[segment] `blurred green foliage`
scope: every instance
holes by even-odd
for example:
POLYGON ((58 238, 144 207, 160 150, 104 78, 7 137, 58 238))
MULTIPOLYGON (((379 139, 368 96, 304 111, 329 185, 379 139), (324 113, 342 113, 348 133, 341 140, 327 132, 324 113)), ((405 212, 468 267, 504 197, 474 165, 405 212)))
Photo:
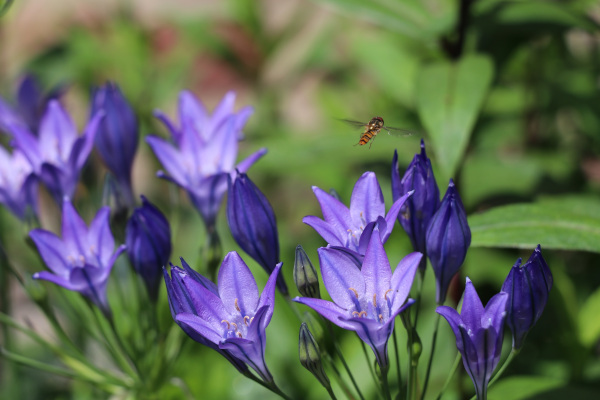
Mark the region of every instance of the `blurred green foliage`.
MULTIPOLYGON (((175 115, 176 94, 187 87, 212 108, 226 91, 238 91, 237 107, 250 104, 256 109, 246 128, 241 157, 263 146, 270 152, 250 170, 250 176, 272 201, 278 219, 285 279, 291 284, 294 249, 300 243, 314 262, 322 240, 300 221, 304 215, 321 215, 310 185, 335 189, 347 204, 356 179, 367 169, 376 172, 388 201, 392 152, 397 146, 401 166, 407 166, 424 136, 441 191, 453 177, 465 202, 473 234, 473 246, 453 290, 453 302, 458 302, 464 275, 470 276, 484 300, 496 293, 517 256, 527 256, 539 242, 556 279, 549 303, 539 323, 529 335, 523 351, 490 394, 489 399, 594 398, 600 389, 599 326, 600 248, 600 174, 599 7, 596 1, 404 0, 344 0, 275 2, 230 0, 217 11, 193 12, 156 18, 151 25, 138 16, 141 2, 121 2, 119 9, 99 16, 93 23, 72 19, 60 33, 34 47, 23 66, 2 58, 0 94, 9 99, 17 74, 31 70, 48 86, 65 81, 72 85, 66 100, 85 121, 90 88, 107 80, 117 81, 140 117, 143 134, 165 133, 151 114, 156 107, 175 115), (387 124, 417 131, 413 137, 397 138, 380 133, 371 148, 354 146, 360 135, 335 119, 344 118, 368 121, 373 116, 382 115, 387 124)), ((186 357, 172 367, 172 377, 152 398, 264 398, 265 390, 240 376, 218 354, 180 336, 186 357)), ((160 167, 145 143, 141 143, 136 166, 136 189, 157 203, 172 223, 175 262, 180 255, 201 271, 199 248, 205 241, 203 223, 180 192, 152 175, 160 167)), ((282 389, 298 398, 325 398, 325 392, 296 361, 298 320, 280 298, 268 333, 267 361, 282 389)), ((3 398, 84 399, 106 398, 105 392, 78 380, 59 379, 19 366, 7 375, 0 390, 3 398)), ((4 210, 0 210, 2 240, 13 265, 25 276, 44 267, 23 239, 28 231, 4 210)), ((447 326, 441 330, 428 398, 434 398, 443 384, 455 354, 453 339, 447 326)), ((376 395, 356 336, 337 331, 349 363, 368 397, 376 395)), ((97 156, 88 168, 79 196, 89 217, 99 205, 102 180, 97 156)), ((145 309, 140 299, 110 297, 124 336, 141 335, 127 316, 145 309)), ((434 323, 434 284, 428 271, 419 330, 428 343, 434 323)), ((407 239, 398 226, 386 246, 392 266, 411 249, 407 239)), ((17 2, 0 21, 0 34, 16 24, 24 35, 28 27, 18 19, 28 4, 17 2)), ((58 365, 50 349, 19 339, 19 352, 58 365)), ((464 372, 451 387, 443 399, 470 398, 473 389, 464 372)), ((129 293, 134 289, 119 287, 129 271, 116 267, 110 293, 129 293)), ((225 251, 237 250, 222 214, 218 224, 225 251)), ((163 291, 158 322, 166 329, 174 326, 163 291)), ((47 224, 56 226, 56 211, 48 200, 43 207, 47 224)), ((49 287, 51 297, 75 303, 74 297, 49 287)), ((248 262, 262 286, 267 278, 256 264, 248 262)), ((80 344, 84 345, 85 327, 71 327, 80 344)), ((105 363, 98 349, 86 348, 86 354, 105 363)), ((2 35, 0 48, 17 38, 2 35)), ((405 346, 401 345, 401 361, 406 361, 405 346)), ((0 2, 0 11, 12 1, 0 2)))

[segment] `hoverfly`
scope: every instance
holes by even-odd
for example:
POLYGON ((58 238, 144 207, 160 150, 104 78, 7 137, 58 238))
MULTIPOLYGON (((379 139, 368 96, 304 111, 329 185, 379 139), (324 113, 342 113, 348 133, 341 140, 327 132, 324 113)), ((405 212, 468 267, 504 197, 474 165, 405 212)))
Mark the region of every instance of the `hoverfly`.
POLYGON ((403 136, 408 136, 413 134, 412 131, 400 128, 396 128, 392 127, 384 126, 384 121, 382 117, 377 116, 373 118, 367 123, 351 120, 343 119, 341 120, 353 126, 358 127, 364 127, 364 131, 361 135, 358 143, 354 145, 366 145, 370 140, 371 142, 369 148, 371 147, 375 137, 382 129, 387 131, 391 135, 395 135, 400 134, 403 136))

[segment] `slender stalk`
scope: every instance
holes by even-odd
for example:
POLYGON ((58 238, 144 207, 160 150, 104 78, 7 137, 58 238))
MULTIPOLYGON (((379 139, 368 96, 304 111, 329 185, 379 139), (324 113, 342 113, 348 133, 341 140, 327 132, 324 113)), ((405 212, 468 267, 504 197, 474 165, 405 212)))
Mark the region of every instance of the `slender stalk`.
POLYGON ((412 326, 409 313, 405 312, 400 315, 400 316, 407 331, 407 345, 409 361, 409 364, 407 380, 407 400, 416 400, 418 387, 417 382, 418 377, 417 374, 417 368, 422 349, 421 341, 416 331, 412 326))
POLYGON ((389 387, 387 375, 389 370, 389 364, 385 369, 381 369, 380 365, 378 369, 379 380, 384 398, 387 400, 391 400, 391 395, 389 387))
POLYGON ((437 339, 439 324, 441 316, 440 314, 436 314, 436 320, 433 335, 430 355, 427 366, 425 378, 421 398, 421 400, 424 400, 428 385, 434 353, 435 353, 435 347, 437 339))
POLYGON ((369 358, 365 343, 361 340, 359 338, 363 352, 364 355, 370 372, 375 383, 376 385, 380 380, 381 379, 377 377, 372 364, 369 358))
POLYGON ((257 377, 249 370, 247 370, 243 375, 264 387, 269 390, 278 395, 284 399, 288 400, 292 399, 288 396, 276 385, 274 381, 268 382, 266 382, 262 380, 257 377))
POLYGON ((342 378, 340 373, 333 360, 329 354, 325 353, 325 356, 334 373, 334 376, 339 384, 343 391, 349 399, 353 399, 354 397, 350 389, 347 384, 342 378))
POLYGON ((396 359, 397 380, 398 384, 398 391, 401 392, 402 388, 401 370, 398 344, 397 335, 397 331, 398 330, 394 329, 393 336, 393 341, 396 359))
POLYGON ((446 390, 458 368, 459 365, 462 357, 460 353, 457 353, 457 355, 454 362, 449 374, 440 392, 436 398, 436 400, 441 400, 443 394, 446 390))
POLYGON ((331 336, 332 337, 336 354, 342 363, 352 383, 360 398, 360 399, 364 400, 364 396, 363 396, 353 375, 348 365, 345 360, 335 336, 334 330, 331 322, 326 320, 327 325, 331 336))
POLYGON ((414 322, 413 326, 416 330, 418 320, 419 312, 421 308, 421 304, 422 292, 425 276, 427 260, 425 253, 421 260, 418 271, 418 276, 419 276, 416 300, 414 322))

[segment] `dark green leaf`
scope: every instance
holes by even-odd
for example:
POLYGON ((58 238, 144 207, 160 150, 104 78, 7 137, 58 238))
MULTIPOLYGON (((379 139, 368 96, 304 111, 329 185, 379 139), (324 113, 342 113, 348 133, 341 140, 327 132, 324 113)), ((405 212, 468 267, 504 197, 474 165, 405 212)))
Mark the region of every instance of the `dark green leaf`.
POLYGON ((454 175, 460 164, 469 141, 470 135, 492 80, 493 74, 493 64, 487 57, 478 55, 469 55, 455 63, 445 61, 428 66, 422 69, 417 82, 417 108, 421 119, 431 138, 437 163, 442 173, 441 182, 445 182, 454 175))
POLYGON ((539 244, 544 248, 600 252, 600 201, 594 197, 573 197, 546 198, 530 204, 518 204, 498 207, 469 217, 469 223, 472 233, 472 247, 497 247, 532 248, 539 244))

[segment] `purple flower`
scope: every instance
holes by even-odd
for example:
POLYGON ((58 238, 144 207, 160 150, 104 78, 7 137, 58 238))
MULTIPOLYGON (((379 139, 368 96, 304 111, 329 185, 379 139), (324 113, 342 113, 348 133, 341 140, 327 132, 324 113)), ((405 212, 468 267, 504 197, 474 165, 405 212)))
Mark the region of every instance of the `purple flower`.
POLYGON ((307 216, 302 219, 304 223, 314 228, 327 242, 331 246, 342 248, 360 260, 364 254, 374 228, 378 226, 382 242, 386 242, 390 235, 401 207, 412 192, 407 193, 395 201, 386 216, 383 195, 377 179, 373 172, 365 172, 354 186, 349 209, 334 196, 315 186, 313 190, 320 204, 324 220, 314 216, 307 216))
POLYGON ((148 143, 169 175, 160 170, 156 176, 170 180, 186 190, 193 204, 204 220, 209 231, 213 230, 221 201, 227 189, 228 176, 233 176, 236 169, 246 173, 250 166, 266 153, 266 149, 261 149, 236 165, 235 163, 238 151, 238 141, 242 135, 241 131, 252 110, 249 106, 241 110, 237 114, 233 113, 235 94, 231 92, 227 93, 212 115, 209 115, 201 103, 189 92, 183 90, 179 99, 179 111, 180 127, 176 128, 165 115, 158 111, 154 114, 168 127, 172 137, 172 143, 152 135, 147 138, 148 143))
POLYGON ((0 204, 3 204, 12 213, 21 220, 25 220, 31 214, 37 215, 37 180, 29 163, 19 150, 14 150, 12 155, 0 146, 0 204))
POLYGON ((161 211, 148 201, 145 197, 141 195, 142 201, 142 206, 135 209, 126 226, 125 233, 125 239, 128 257, 136 272, 143 278, 151 300, 156 301, 158 294, 158 289, 162 275, 162 269, 167 265, 171 252, 171 233, 169 223, 161 211))
POLYGON ((131 107, 115 83, 108 83, 94 91, 92 102, 91 115, 97 114, 100 110, 104 110, 105 116, 99 125, 95 140, 96 147, 107 167, 116 178, 121 196, 125 199, 125 204, 134 205, 134 199, 132 190, 131 177, 132 166, 138 143, 139 131, 137 119, 131 107))
POLYGON ((549 268, 541 253, 541 248, 539 244, 526 263, 522 265, 520 257, 509 273, 502 287, 502 291, 508 294, 507 313, 507 323, 513 334, 513 349, 521 349, 527 334, 539 319, 546 305, 553 282, 553 278, 549 268))
POLYGON ((278 264, 269 278, 263 292, 260 296, 253 275, 239 255, 235 252, 231 252, 226 255, 219 272, 217 288, 207 279, 191 272, 188 266, 184 271, 176 267, 172 269, 170 281, 165 275, 172 312, 176 321, 194 339, 233 357, 233 361, 240 361, 253 368, 265 382, 270 383, 273 379, 265 363, 266 328, 270 321, 274 310, 274 299, 275 283, 282 264, 278 264))
POLYGON ((392 274, 389 262, 379 235, 371 235, 361 269, 342 251, 330 247, 318 249, 322 275, 325 286, 333 302, 315 298, 297 297, 293 300, 312 308, 328 320, 344 329, 355 331, 360 338, 371 347, 382 370, 386 371, 389 364, 387 349, 387 342, 393 330, 395 317, 415 301, 411 299, 407 300, 422 254, 415 252, 402 259, 392 274))
POLYGON ((437 212, 433 215, 426 234, 426 249, 436 277, 436 301, 439 306, 444 302, 451 279, 458 271, 462 265, 471 242, 471 234, 463 204, 452 180, 450 180, 449 186, 437 212))
MULTIPOLYGON (((421 154, 416 154, 401 180, 398 168, 398 156, 395 150, 392 166, 392 193, 394 201, 410 191, 414 191, 413 195, 406 200, 399 213, 398 220, 410 238, 414 250, 426 254, 426 233, 429 223, 440 204, 439 191, 433 172, 430 161, 425 152, 425 145, 422 138, 421 143, 421 154)), ((421 268, 425 268, 426 263, 422 262, 421 268)), ((423 261, 427 260, 424 256, 423 261)))
MULTIPOLYGON (((240 247, 256 261, 270 274, 280 260, 278 234, 275 216, 272 206, 264 195, 244 173, 240 173, 230 185, 227 204, 227 219, 233 237, 240 247)), ((277 286, 283 295, 289 294, 282 274, 277 279, 277 286)))
POLYGON ((507 294, 502 292, 492 297, 484 308, 471 281, 467 277, 461 314, 451 307, 445 306, 438 306, 436 312, 444 317, 448 322, 456 337, 456 345, 462 357, 465 369, 473 381, 478 399, 486 399, 487 385, 500 358, 503 338, 503 328, 506 315, 507 294))
POLYGON ((0 97, 0 129, 10 133, 13 125, 28 130, 36 135, 39 129, 40 121, 49 101, 57 99, 63 94, 65 87, 61 86, 56 87, 47 94, 43 93, 38 81, 33 75, 26 75, 20 82, 16 94, 16 107, 11 106, 0 97))
POLYGON ((36 245, 40 254, 46 265, 52 272, 43 271, 34 274, 32 278, 47 280, 70 290, 79 292, 88 298, 104 311, 105 315, 109 313, 109 307, 106 295, 106 286, 110 272, 115 261, 126 246, 122 245, 115 251, 115 243, 109 227, 109 218, 110 210, 107 206, 100 209, 88 228, 85 223, 78 214, 69 199, 65 198, 63 203, 62 226, 62 239, 53 233, 42 229, 35 229, 30 232, 30 236, 36 245))
POLYGON ((40 124, 39 137, 26 130, 13 126, 14 135, 16 147, 22 151, 31 164, 35 173, 53 196, 57 204, 61 204, 64 197, 72 197, 76 188, 80 171, 85 163, 92 148, 95 134, 99 123, 103 116, 101 112, 97 113, 88 124, 83 135, 78 137, 76 128, 70 117, 57 101, 53 100, 49 104, 48 108, 40 124))

